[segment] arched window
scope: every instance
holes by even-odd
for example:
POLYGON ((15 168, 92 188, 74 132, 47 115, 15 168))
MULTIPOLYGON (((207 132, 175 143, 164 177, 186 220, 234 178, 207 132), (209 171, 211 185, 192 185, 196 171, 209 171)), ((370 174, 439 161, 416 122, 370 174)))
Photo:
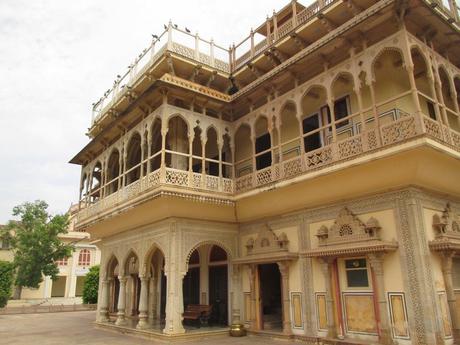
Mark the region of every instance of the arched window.
POLYGON ((90 265, 91 257, 90 251, 87 249, 82 249, 79 254, 78 265, 81 266, 88 266, 90 265))

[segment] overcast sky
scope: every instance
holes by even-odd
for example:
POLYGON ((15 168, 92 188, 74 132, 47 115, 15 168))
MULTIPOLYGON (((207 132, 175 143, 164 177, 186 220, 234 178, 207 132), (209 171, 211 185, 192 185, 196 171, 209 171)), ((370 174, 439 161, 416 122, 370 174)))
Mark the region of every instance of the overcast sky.
MULTIPOLYGON (((264 21, 267 15, 287 4, 289 0, 233 0, 229 1, 189 0, 132 0, 128 1, 114 0, 34 0, 0 0, 0 225, 11 218, 11 211, 14 206, 26 201, 42 199, 48 202, 52 213, 65 212, 72 202, 77 202, 80 167, 67 163, 89 140, 84 134, 90 124, 91 106, 111 85, 117 74, 122 74, 138 54, 149 44, 151 35, 162 31, 163 25, 170 20, 182 27, 186 26, 206 39, 214 38, 215 42, 225 47, 247 36, 251 27, 256 27, 264 21)), ((312 2, 304 0, 303 4, 312 2)))

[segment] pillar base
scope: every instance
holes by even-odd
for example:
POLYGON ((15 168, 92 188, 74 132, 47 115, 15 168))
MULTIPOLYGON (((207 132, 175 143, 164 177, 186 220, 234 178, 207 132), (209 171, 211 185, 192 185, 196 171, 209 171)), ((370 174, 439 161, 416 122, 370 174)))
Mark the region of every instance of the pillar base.
POLYGON ((185 333, 185 329, 184 327, 180 328, 179 327, 176 329, 163 329, 163 333, 166 334, 170 335, 177 334, 183 334, 185 333))
POLYGON ((148 320, 146 316, 140 316, 140 318, 136 326, 136 329, 138 329, 142 330, 148 328, 149 326, 148 320))
POLYGON ((100 318, 100 322, 109 322, 110 318, 109 320, 108 312, 104 310, 105 311, 100 311, 100 318))
POLYGON ((121 315, 117 315, 117 318, 115 322, 115 325, 119 326, 123 326, 127 324, 126 320, 123 314, 121 317, 121 315))

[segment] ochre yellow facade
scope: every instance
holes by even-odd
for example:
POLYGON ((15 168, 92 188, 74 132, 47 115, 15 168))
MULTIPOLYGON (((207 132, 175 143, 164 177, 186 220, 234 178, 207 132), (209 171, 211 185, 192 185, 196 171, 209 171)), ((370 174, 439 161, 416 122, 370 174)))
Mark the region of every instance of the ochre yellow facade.
POLYGON ((311 344, 454 344, 460 341, 460 133, 459 93, 460 89, 460 29, 458 8, 454 1, 330 0, 320 0, 306 7, 293 0, 229 50, 169 23, 164 33, 153 37, 152 43, 94 106, 88 145, 70 161, 82 166, 77 229, 89 232, 102 252, 97 326, 165 338, 224 333, 230 325, 243 325, 249 333, 300 339, 311 344))

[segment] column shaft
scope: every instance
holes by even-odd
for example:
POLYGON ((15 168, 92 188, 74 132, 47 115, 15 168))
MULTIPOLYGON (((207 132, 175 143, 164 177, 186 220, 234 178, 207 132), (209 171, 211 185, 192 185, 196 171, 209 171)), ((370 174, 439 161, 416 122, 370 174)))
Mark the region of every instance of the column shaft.
POLYGON ((139 320, 136 328, 139 329, 144 329, 147 327, 148 323, 148 286, 149 278, 146 276, 142 276, 140 277, 141 283, 140 297, 139 306, 139 320))
POLYGON ((292 332, 291 328, 290 311, 289 285, 289 264, 286 262, 278 262, 278 266, 281 274, 282 286, 281 285, 282 295, 282 300, 283 322, 283 334, 291 334, 292 332))
POLYGON ((118 302, 117 308, 118 310, 117 315, 117 319, 115 323, 117 325, 125 325, 126 323, 125 317, 126 297, 126 286, 127 278, 123 276, 120 276, 119 279, 120 285, 119 289, 118 302))

